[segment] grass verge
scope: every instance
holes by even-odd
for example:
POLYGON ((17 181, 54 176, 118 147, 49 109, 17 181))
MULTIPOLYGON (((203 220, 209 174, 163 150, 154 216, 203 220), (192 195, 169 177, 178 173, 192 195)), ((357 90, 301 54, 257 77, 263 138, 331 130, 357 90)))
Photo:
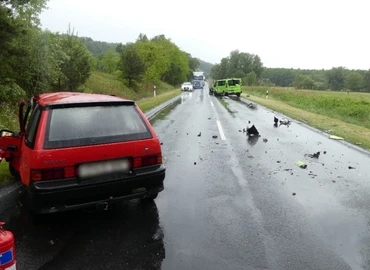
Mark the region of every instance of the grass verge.
POLYGON ((370 129, 365 127, 353 124, 337 119, 333 118, 320 114, 307 111, 290 105, 278 100, 271 99, 271 94, 269 100, 259 97, 251 95, 247 91, 250 96, 248 98, 246 92, 242 96, 254 102, 262 105, 275 111, 285 114, 285 115, 314 127, 323 131, 331 130, 330 134, 336 135, 342 137, 347 141, 351 143, 355 144, 367 150, 370 150, 370 129))
POLYGON ((296 90, 293 88, 284 88, 248 87, 246 90, 247 93, 254 96, 264 98, 267 90, 269 91, 269 100, 277 100, 297 108, 303 109, 303 110, 343 121, 352 124, 365 127, 370 129, 370 93, 331 91, 303 90, 296 90))
POLYGON ((156 96, 157 97, 152 97, 143 99, 136 102, 139 107, 144 113, 150 110, 167 101, 171 99, 180 94, 180 92, 177 88, 177 90, 174 90, 166 92, 156 96))

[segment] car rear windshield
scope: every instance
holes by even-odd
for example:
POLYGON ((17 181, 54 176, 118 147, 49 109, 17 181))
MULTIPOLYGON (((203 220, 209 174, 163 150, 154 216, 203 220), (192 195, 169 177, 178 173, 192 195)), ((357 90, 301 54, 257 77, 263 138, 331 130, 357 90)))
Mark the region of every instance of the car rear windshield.
POLYGON ((232 86, 240 84, 240 80, 229 80, 228 83, 231 87, 232 86))
POLYGON ((225 81, 218 81, 218 86, 223 86, 227 83, 225 81))
POLYGON ((50 110, 44 148, 48 149, 101 144, 144 139, 152 138, 150 131, 134 105, 118 105, 114 106, 97 106, 81 107, 57 108, 50 110))

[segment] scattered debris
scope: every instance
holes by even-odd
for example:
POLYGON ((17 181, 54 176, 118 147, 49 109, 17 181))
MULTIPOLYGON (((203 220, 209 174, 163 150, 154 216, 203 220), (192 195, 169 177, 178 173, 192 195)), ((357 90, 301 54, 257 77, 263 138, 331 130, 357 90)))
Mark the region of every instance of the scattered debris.
POLYGON ((331 181, 334 183, 336 183, 336 181, 334 180, 331 181))
POLYGON ((253 158, 255 157, 252 155, 248 155, 247 157, 252 159, 253 158))
POLYGON ((201 135, 201 131, 198 135, 199 138, 201 135))
POLYGON ((325 151, 322 153, 326 154, 328 152, 325 151))
POLYGON ((280 123, 280 125, 278 126, 284 125, 288 126, 288 128, 291 123, 291 121, 284 119, 279 121, 280 123))
POLYGON ((277 163, 281 163, 281 161, 277 161, 277 163))
POLYGON ((332 135, 331 136, 330 134, 329 139, 338 140, 344 140, 344 138, 338 136, 332 135))
POLYGON ((247 97, 250 97, 250 95, 247 95, 247 97))
POLYGON ((295 196, 297 194, 295 192, 291 195, 295 196))
POLYGON ((247 132, 246 131, 245 127, 244 129, 243 127, 243 133, 247 132))
POLYGON ((354 143, 357 145, 362 145, 362 143, 358 142, 354 143))
POLYGON ((48 242, 52 245, 54 245, 55 242, 52 240, 51 240, 48 242))
POLYGON ((253 124, 252 127, 248 128, 247 131, 248 136, 254 136, 259 135, 259 133, 255 126, 253 124))
POLYGON ((307 168, 307 164, 305 164, 305 163, 301 161, 297 161, 296 164, 297 166, 303 169, 306 169, 307 168))
POLYGON ((163 145, 163 142, 161 142, 160 145, 163 145))
POLYGON ((277 117, 274 116, 274 123, 277 124, 278 124, 279 121, 277 117))
POLYGON ((209 120, 211 120, 210 116, 208 119, 209 120))
POLYGON ((349 166, 348 169, 357 169, 355 167, 349 166))
POLYGON ((242 132, 242 130, 239 130, 239 132, 242 132))
POLYGON ((252 122, 248 121, 248 125, 249 124, 252 122))
POLYGON ((267 138, 264 138, 263 141, 264 142, 266 143, 268 141, 267 138))
POLYGON ((247 106, 248 107, 252 109, 255 109, 257 106, 256 105, 252 103, 248 103, 247 106))
POLYGON ((198 163, 194 162, 194 166, 195 165, 198 163))
POLYGON ((313 154, 305 154, 305 156, 307 156, 311 158, 315 158, 318 159, 320 155, 320 152, 317 152, 313 154))
POLYGON ((219 137, 217 135, 213 135, 212 137, 213 139, 217 139, 219 137))

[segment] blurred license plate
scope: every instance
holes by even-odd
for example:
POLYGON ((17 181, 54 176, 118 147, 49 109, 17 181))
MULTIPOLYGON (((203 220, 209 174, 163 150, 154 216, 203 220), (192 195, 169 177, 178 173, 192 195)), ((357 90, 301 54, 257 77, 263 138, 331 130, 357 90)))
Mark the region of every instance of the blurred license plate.
POLYGON ((114 173, 124 173, 128 171, 129 169, 129 161, 125 159, 120 159, 122 160, 115 160, 99 162, 84 164, 80 165, 78 171, 80 177, 82 178, 86 178, 99 176, 114 173))

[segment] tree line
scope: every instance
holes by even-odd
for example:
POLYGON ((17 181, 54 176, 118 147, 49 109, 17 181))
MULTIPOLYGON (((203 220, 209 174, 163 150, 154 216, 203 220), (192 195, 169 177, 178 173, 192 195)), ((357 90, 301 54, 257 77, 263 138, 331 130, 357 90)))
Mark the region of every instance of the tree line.
POLYGON ((92 56, 83 43, 79 41, 73 30, 69 29, 66 34, 53 33, 49 31, 43 31, 40 27, 39 15, 46 6, 47 0, 0 0, 0 63, 2 64, 0 70, 0 101, 17 101, 21 98, 46 91, 61 90, 67 90, 72 91, 85 82, 90 75, 93 62, 92 56))
POLYGON ((261 79, 263 71, 263 64, 259 56, 253 54, 237 51, 239 50, 233 50, 229 56, 221 59, 221 62, 213 66, 211 70, 211 77, 216 80, 226 78, 242 78, 244 83, 248 85, 257 85, 261 79))
POLYGON ((340 90, 363 91, 370 92, 370 70, 351 70, 344 67, 334 67, 329 70, 311 70, 297 69, 275 68, 268 68, 264 67, 259 56, 234 50, 228 57, 222 58, 220 62, 212 67, 211 76, 215 80, 219 79, 236 77, 237 78, 242 78, 245 85, 254 85, 288 87, 294 87, 298 89, 329 90, 340 91, 340 90))
POLYGON ((109 48, 105 51, 100 53, 95 56, 95 65, 97 69, 104 72, 118 74, 128 86, 133 87, 140 83, 156 83, 163 81, 171 85, 177 85, 186 80, 190 80, 192 76, 192 72, 197 70, 200 64, 198 59, 191 56, 191 54, 181 50, 177 45, 163 35, 157 35, 150 39, 144 34, 140 34, 135 42, 130 42, 125 44, 119 43, 114 50, 109 48))
POLYGON ((338 91, 342 90, 361 91, 370 92, 370 70, 350 70, 343 67, 334 67, 329 70, 320 69, 322 70, 307 70, 295 69, 273 68, 265 68, 261 81, 261 84, 273 86, 288 87, 295 87, 299 89, 330 90, 338 91))
POLYGON ((142 33, 135 42, 111 44, 104 42, 93 42, 91 38, 79 38, 71 27, 63 34, 42 30, 40 26, 39 16, 42 10, 46 8, 47 0, 0 0, 0 61, 2 65, 0 69, 0 102, 17 101, 21 98, 44 92, 57 91, 77 91, 81 85, 86 82, 94 69, 114 74, 130 87, 134 87, 141 83, 149 83, 153 84, 163 81, 173 85, 177 85, 191 77, 192 72, 198 69, 200 61, 180 49, 177 45, 163 35, 156 36, 150 39, 142 33))

